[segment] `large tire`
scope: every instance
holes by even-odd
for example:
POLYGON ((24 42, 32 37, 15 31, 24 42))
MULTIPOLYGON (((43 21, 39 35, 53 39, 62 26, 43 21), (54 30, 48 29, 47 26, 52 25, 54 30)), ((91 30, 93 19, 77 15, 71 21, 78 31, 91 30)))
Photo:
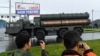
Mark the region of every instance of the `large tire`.
POLYGON ((44 30, 37 30, 35 33, 36 36, 38 40, 43 40, 45 38, 45 34, 46 35, 44 30))
POLYGON ((60 29, 57 34, 59 38, 60 36, 61 38, 65 36, 63 35, 69 30, 65 29, 60 29))
POLYGON ((29 34, 31 36, 30 32, 27 31, 27 30, 23 30, 18 33, 18 34, 23 32, 24 33, 29 34))
POLYGON ((82 33, 82 29, 80 28, 76 28, 75 30, 81 37, 82 33))

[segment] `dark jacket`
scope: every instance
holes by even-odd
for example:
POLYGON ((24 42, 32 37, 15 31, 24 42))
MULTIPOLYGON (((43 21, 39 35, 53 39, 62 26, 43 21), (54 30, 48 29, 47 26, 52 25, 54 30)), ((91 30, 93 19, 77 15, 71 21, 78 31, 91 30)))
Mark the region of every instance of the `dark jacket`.
MULTIPOLYGON (((32 56, 30 52, 19 49, 16 50, 16 51, 9 54, 7 55, 10 56, 32 56)), ((48 56, 48 54, 46 50, 42 50, 41 56, 48 56)))
MULTIPOLYGON (((82 56, 82 55, 81 55, 77 52, 73 50, 64 50, 61 56, 82 56)), ((95 52, 94 54, 93 51, 94 50, 90 49, 88 50, 87 50, 83 53, 83 56, 92 56, 96 56, 95 52)))
POLYGON ((48 52, 46 50, 42 50, 41 56, 48 56, 48 52))

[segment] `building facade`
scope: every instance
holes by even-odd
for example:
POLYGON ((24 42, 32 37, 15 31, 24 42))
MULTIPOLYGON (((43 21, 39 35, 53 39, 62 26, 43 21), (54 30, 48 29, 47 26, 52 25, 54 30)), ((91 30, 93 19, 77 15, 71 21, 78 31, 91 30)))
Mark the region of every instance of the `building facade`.
POLYGON ((20 16, 12 13, 11 16, 11 21, 10 18, 9 14, 0 14, 0 20, 3 20, 7 22, 12 21, 17 21, 18 20, 20 16))

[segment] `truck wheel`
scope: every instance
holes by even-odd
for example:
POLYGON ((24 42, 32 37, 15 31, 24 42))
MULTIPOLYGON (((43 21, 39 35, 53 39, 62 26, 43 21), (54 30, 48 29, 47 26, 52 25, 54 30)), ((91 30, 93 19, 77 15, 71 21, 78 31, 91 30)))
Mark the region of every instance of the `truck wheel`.
POLYGON ((68 30, 66 29, 60 29, 58 32, 58 36, 62 38, 64 35, 68 30))
POLYGON ((45 38, 45 34, 44 30, 37 30, 36 32, 36 36, 38 40, 41 40, 45 38))
POLYGON ((23 30, 18 33, 23 33, 21 32, 29 34, 31 36, 30 32, 27 31, 27 30, 23 30))
POLYGON ((80 28, 76 28, 75 30, 81 37, 82 33, 82 30, 80 28))
POLYGON ((62 38, 58 36, 56 39, 57 44, 58 43, 61 43, 62 42, 62 38))

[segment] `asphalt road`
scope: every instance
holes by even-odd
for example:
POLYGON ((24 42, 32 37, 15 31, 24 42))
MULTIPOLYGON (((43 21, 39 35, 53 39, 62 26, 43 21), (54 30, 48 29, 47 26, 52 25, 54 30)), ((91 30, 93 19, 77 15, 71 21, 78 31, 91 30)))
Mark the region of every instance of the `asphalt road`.
MULTIPOLYGON (((7 50, 11 50, 16 48, 16 46, 14 42, 14 38, 16 37, 6 35, 5 33, 4 35, 5 29, 0 29, 0 52, 3 52, 7 50)), ((87 40, 100 39, 100 32, 97 32, 93 33, 83 33, 81 37, 82 37, 83 40, 87 40)), ((57 43, 56 42, 56 37, 58 36, 46 36, 45 40, 46 38, 46 43, 49 44, 57 43)), ((33 38, 33 46, 37 45, 36 44, 37 39, 35 38, 33 38)))

